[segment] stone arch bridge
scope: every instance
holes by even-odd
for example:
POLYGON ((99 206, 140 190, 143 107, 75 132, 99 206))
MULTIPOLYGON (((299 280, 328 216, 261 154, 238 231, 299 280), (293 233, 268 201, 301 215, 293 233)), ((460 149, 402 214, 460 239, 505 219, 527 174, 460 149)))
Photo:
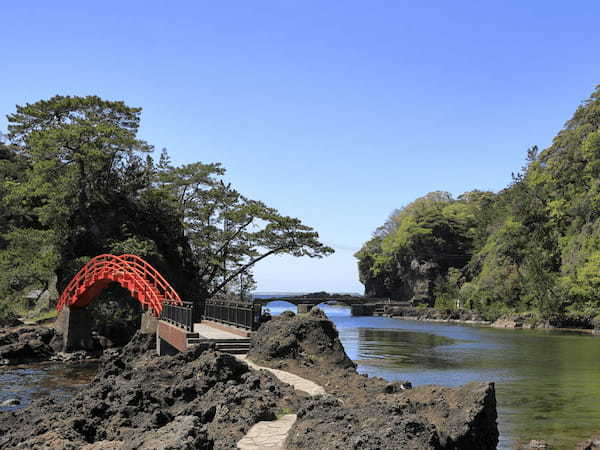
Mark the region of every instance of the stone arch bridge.
POLYGON ((352 307, 353 313, 358 313, 362 310, 364 306, 385 303, 389 302, 389 299, 369 298, 361 296, 346 295, 340 294, 318 293, 298 296, 288 296, 261 298, 254 298, 252 302, 263 306, 275 301, 281 301, 290 303, 296 305, 299 313, 306 313, 313 307, 323 303, 343 305, 352 307))

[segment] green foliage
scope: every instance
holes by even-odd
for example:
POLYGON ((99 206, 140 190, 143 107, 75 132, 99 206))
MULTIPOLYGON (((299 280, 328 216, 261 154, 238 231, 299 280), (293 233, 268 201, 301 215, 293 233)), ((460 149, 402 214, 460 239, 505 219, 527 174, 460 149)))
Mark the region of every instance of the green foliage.
MULTIPOLYGON (((217 163, 207 164, 198 162, 177 167, 172 165, 168 153, 163 149, 157 164, 149 154, 154 148, 138 137, 141 109, 130 107, 119 101, 107 101, 95 96, 82 97, 56 96, 50 99, 16 107, 16 112, 8 116, 8 142, 0 141, 0 304, 19 296, 24 289, 45 288, 56 274, 60 290, 91 257, 103 253, 133 253, 149 259, 186 300, 200 300, 221 291, 231 291, 243 295, 255 286, 250 269, 258 262, 274 254, 289 254, 296 256, 322 257, 332 253, 332 249, 319 242, 317 233, 298 219, 282 215, 262 202, 248 199, 222 180, 225 170, 217 163)), ((108 290, 105 294, 106 306, 123 296, 125 292, 108 290)), ((122 320, 133 320, 135 313, 132 309, 122 320)), ((106 316, 117 314, 107 310, 106 316)))
POLYGON ((207 297, 226 290, 247 291, 253 284, 250 271, 255 264, 272 255, 279 254, 290 254, 297 257, 305 256, 318 258, 331 254, 334 250, 319 242, 317 233, 298 219, 282 215, 276 210, 259 201, 245 197, 220 178, 225 172, 220 165, 195 163, 174 168, 167 163, 168 155, 164 152, 161 157, 163 164, 158 173, 158 189, 167 196, 178 211, 197 264, 201 281, 201 289, 207 297))
POLYGON ((0 253, 0 297, 15 302, 20 301, 20 294, 26 289, 48 289, 48 284, 54 273, 59 257, 53 244, 55 240, 53 231, 47 230, 22 229, 15 229, 3 235, 5 247, 0 253))
POLYGON ((449 310, 457 309, 461 307, 460 291, 460 287, 462 283, 462 275, 461 271, 455 268, 449 268, 445 277, 438 279, 434 290, 435 300, 434 307, 438 309, 449 310))
POLYGON ((522 172, 514 175, 512 184, 497 194, 475 191, 461 195, 454 202, 448 194, 432 193, 395 212, 357 254, 361 279, 368 289, 371 285, 382 287, 385 294, 398 293, 404 300, 412 280, 409 275, 411 262, 416 259, 436 264, 441 269, 427 274, 428 280, 436 284, 434 292, 436 306, 448 307, 455 296, 464 307, 480 310, 491 317, 507 311, 527 312, 542 319, 562 314, 591 317, 597 313, 600 299, 600 86, 588 100, 583 103, 554 139, 552 145, 540 152, 536 146, 527 151, 527 163, 522 172), (452 286, 449 268, 459 269, 464 279, 452 286), (452 251, 463 257, 453 261, 443 261, 443 255, 452 251))
MULTIPOLYGON (((378 283, 384 287, 373 294, 383 297, 396 297, 394 290, 398 285, 398 277, 408 277, 417 284, 420 279, 429 278, 432 282, 439 278, 445 279, 450 268, 463 268, 469 261, 477 235, 478 216, 484 198, 489 198, 491 194, 477 191, 463 195, 460 199, 455 200, 446 192, 433 192, 394 212, 385 224, 376 231, 371 239, 355 255, 358 259, 361 279, 365 284, 378 283), (419 263, 429 262, 429 269, 419 268, 419 263), (420 273, 424 270, 428 270, 428 274, 420 273)), ((412 291, 409 295, 413 298, 429 294, 412 291)))

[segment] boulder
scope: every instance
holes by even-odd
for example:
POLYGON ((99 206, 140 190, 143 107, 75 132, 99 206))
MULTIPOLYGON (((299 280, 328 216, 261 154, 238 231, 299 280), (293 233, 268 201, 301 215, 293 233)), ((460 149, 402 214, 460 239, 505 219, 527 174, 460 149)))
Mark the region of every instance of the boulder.
POLYGON ((577 450, 595 450, 600 449, 600 436, 594 436, 581 442, 577 444, 576 449, 577 450))
POLYGON ((47 360, 55 353, 50 344, 54 336, 54 330, 43 326, 35 326, 33 327, 22 327, 6 331, 0 332, 0 360, 4 361, 8 364, 14 364, 47 360))
POLYGON ((6 314, 4 317, 0 318, 0 328, 11 328, 21 326, 23 325, 23 323, 13 312, 6 314))
POLYGON ((324 397, 313 400, 300 409, 297 420, 288 437, 287 449, 319 448, 324 449, 355 448, 366 449, 460 449, 487 450, 496 448, 498 436, 494 383, 471 383, 457 388, 434 386, 424 386, 402 391, 389 395, 378 395, 360 402, 342 401, 333 397, 324 397))
POLYGON ((311 310, 309 314, 298 316, 288 311, 263 324, 251 338, 251 349, 247 356, 256 362, 264 361, 293 360, 300 366, 326 368, 354 368, 355 364, 348 357, 340 341, 338 332, 334 325, 321 310, 315 307, 311 310))
POLYGON ((525 321, 519 318, 509 317, 500 317, 490 325, 495 328, 522 328, 525 322, 525 321))

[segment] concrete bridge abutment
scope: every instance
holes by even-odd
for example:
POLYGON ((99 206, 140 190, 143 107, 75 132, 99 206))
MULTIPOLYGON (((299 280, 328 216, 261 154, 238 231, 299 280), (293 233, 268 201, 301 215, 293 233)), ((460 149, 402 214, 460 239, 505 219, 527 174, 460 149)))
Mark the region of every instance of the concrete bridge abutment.
POLYGON ((159 320, 158 318, 154 316, 151 310, 147 310, 142 314, 140 328, 140 332, 144 334, 152 334, 157 333, 157 329, 159 320))
POLYGON ((64 307, 59 313, 55 322, 55 329, 58 334, 62 335, 62 346, 61 351, 66 352, 78 350, 94 350, 95 346, 95 342, 92 336, 92 326, 93 322, 90 313, 86 308, 64 307))
POLYGON ((297 306, 297 310, 298 314, 308 313, 315 305, 311 304, 298 304, 297 306))

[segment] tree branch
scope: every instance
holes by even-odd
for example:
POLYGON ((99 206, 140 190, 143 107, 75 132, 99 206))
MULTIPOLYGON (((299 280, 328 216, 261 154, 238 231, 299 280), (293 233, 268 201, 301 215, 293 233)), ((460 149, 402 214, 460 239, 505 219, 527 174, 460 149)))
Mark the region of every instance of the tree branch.
POLYGON ((240 274, 244 272, 251 267, 263 259, 271 255, 287 248, 287 246, 283 246, 271 250, 256 258, 252 260, 248 263, 242 266, 237 270, 229 276, 220 284, 216 288, 209 292, 209 297, 211 297, 222 289, 231 281, 240 274))

